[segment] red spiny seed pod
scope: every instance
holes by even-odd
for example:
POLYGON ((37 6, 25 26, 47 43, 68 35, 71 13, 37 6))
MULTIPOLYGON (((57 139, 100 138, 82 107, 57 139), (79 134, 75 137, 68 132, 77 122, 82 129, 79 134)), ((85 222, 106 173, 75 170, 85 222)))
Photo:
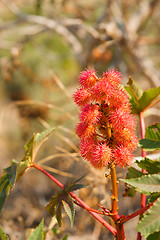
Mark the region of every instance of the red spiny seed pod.
POLYGON ((79 137, 82 138, 88 138, 94 135, 95 133, 95 126, 92 124, 84 122, 80 122, 77 126, 76 128, 76 132, 79 137))
POLYGON ((95 70, 87 70, 86 68, 86 71, 81 72, 79 79, 79 82, 82 87, 87 88, 88 88, 94 85, 96 82, 98 78, 96 75, 96 74, 95 70))
POLYGON ((137 146, 137 138, 135 134, 135 121, 130 112, 130 105, 127 92, 122 87, 120 84, 121 76, 119 72, 114 70, 109 70, 104 73, 102 78, 98 78, 94 70, 86 70, 81 73, 79 80, 81 87, 74 93, 74 101, 80 108, 79 118, 81 122, 77 125, 76 132, 81 139, 80 150, 82 157, 91 163, 95 168, 101 168, 113 161, 117 165, 121 167, 125 167, 131 163, 133 158, 132 152, 137 146))
POLYGON ((103 77, 106 77, 111 84, 114 85, 118 84, 119 86, 121 79, 121 73, 117 71, 112 69, 113 70, 109 70, 104 73, 103 72, 103 77))
POLYGON ((112 155, 113 153, 113 160, 116 166, 117 164, 120 167, 125 167, 132 163, 133 159, 133 155, 129 149, 121 146, 122 147, 117 147, 114 151, 113 149, 112 155))
POLYGON ((76 93, 75 91, 73 98, 74 96, 74 99, 75 103, 79 106, 83 106, 89 102, 90 100, 91 95, 89 91, 88 91, 84 88, 79 88, 81 89, 77 89, 76 93))
POLYGON ((119 131, 124 129, 125 128, 130 129, 132 129, 130 130, 135 129, 135 121, 130 112, 129 109, 127 109, 123 107, 122 109, 122 107, 117 109, 116 109, 110 112, 109 115, 109 120, 115 130, 115 131, 119 131))
POLYGON ((98 122, 100 120, 101 116, 101 114, 99 110, 99 105, 88 104, 86 105, 81 109, 80 116, 80 120, 85 122, 94 124, 98 122))
POLYGON ((121 131, 115 132, 113 135, 114 140, 114 144, 118 146, 124 146, 131 150, 132 151, 137 147, 138 143, 137 137, 136 136, 134 132, 135 131, 131 131, 126 128, 125 128, 121 131))
POLYGON ((112 153, 111 150, 111 148, 105 143, 101 144, 97 144, 99 145, 95 146, 93 153, 93 158, 91 162, 94 167, 99 168, 105 167, 110 161, 112 153))

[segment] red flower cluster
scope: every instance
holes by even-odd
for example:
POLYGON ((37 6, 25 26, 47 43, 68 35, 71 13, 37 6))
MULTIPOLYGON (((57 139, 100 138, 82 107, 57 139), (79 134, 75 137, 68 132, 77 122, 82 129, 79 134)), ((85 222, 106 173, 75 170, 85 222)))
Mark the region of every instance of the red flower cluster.
POLYGON ((104 73, 102 78, 97 77, 95 70, 86 70, 81 73, 79 80, 81 86, 74 94, 74 101, 80 108, 80 112, 79 116, 80 122, 77 126, 76 131, 77 135, 81 138, 80 149, 81 155, 95 167, 100 168, 105 166, 112 161, 117 165, 121 167, 124 167, 130 164, 133 158, 132 152, 137 145, 137 138, 134 131, 135 129, 135 123, 130 111, 130 105, 127 93, 120 84, 121 77, 119 72, 114 70, 110 70, 104 73))

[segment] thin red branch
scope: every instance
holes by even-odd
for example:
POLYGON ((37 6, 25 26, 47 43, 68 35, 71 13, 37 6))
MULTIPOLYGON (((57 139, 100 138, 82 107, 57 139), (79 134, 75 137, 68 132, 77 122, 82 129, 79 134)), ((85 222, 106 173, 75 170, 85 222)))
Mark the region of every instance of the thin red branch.
POLYGON ((104 207, 99 204, 98 205, 101 209, 102 207, 102 209, 107 215, 111 215, 111 212, 109 211, 110 210, 104 207))
MULTIPOLYGON (((80 203, 79 207, 80 206, 81 206, 85 209, 96 219, 104 226, 115 236, 117 235, 117 232, 115 228, 114 228, 101 217, 95 212, 91 211, 88 205, 84 202, 72 192, 70 192, 71 197, 75 199, 78 203, 80 203)), ((61 188, 63 189, 64 185, 60 182, 55 178, 47 172, 45 170, 34 163, 32 166, 35 168, 40 171, 47 176, 61 188)))
POLYGON ((106 211, 99 211, 95 209, 88 207, 88 208, 83 206, 77 202, 75 200, 74 202, 75 204, 84 209, 88 211, 94 212, 98 214, 103 215, 109 216, 111 214, 104 212, 106 211))

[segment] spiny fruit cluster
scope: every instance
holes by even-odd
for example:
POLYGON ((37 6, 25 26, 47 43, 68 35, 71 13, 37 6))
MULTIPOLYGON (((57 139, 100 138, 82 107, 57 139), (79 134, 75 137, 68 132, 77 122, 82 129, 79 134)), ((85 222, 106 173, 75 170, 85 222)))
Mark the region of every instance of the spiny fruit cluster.
POLYGON ((76 133, 81 138, 80 149, 82 157, 90 162, 95 168, 101 168, 113 161, 117 166, 124 167, 131 163, 133 158, 132 151, 137 147, 137 138, 135 134, 135 122, 133 117, 130 112, 130 105, 127 93, 120 84, 121 77, 119 72, 114 70, 106 71, 101 78, 97 77, 95 70, 87 70, 80 73, 79 82, 81 86, 74 94, 74 101, 80 108, 79 118, 81 122, 77 124, 76 133))

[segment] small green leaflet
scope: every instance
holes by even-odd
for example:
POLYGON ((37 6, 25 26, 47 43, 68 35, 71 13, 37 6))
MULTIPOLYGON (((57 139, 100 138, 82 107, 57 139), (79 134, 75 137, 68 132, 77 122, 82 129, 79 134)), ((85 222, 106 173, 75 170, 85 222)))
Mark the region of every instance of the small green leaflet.
POLYGON ((9 240, 9 238, 3 231, 0 225, 0 239, 3 240, 9 240))
POLYGON ((71 226, 73 226, 74 218, 75 214, 75 210, 72 197, 70 195, 71 191, 73 191, 86 187, 88 187, 88 185, 78 184, 77 182, 81 180, 83 177, 72 183, 70 181, 68 184, 64 185, 64 189, 60 190, 62 191, 57 192, 57 195, 53 196, 52 197, 49 201, 49 204, 44 208, 47 209, 49 214, 53 217, 55 215, 59 226, 61 227, 62 225, 62 209, 63 207, 65 211, 70 219, 71 226))
POLYGON ((56 211, 56 217, 59 227, 63 226, 62 225, 62 210, 63 206, 62 202, 61 202, 57 204, 56 211))
POLYGON ((136 228, 137 230, 137 231, 141 232, 142 235, 146 235, 144 236, 147 237, 151 234, 155 232, 159 232, 160 230, 160 216, 159 212, 160 208, 160 199, 159 197, 152 207, 149 208, 147 213, 146 213, 142 219, 138 224, 136 228))
POLYGON ((137 189, 142 193, 147 194, 154 192, 160 192, 160 175, 158 174, 148 174, 150 175, 145 175, 141 177, 137 178, 127 179, 120 179, 124 182, 129 184, 133 186, 137 189))
POLYGON ((22 160, 19 164, 17 161, 13 160, 12 160, 11 164, 8 168, 4 169, 4 173, 0 179, 0 212, 2 208, 6 199, 10 192, 13 188, 14 187, 16 182, 20 177, 28 168, 29 165, 30 167, 30 163, 26 160, 22 159, 22 160))
POLYGON ((41 223, 39 225, 31 234, 28 238, 27 240, 44 240, 43 228, 44 220, 42 219, 41 223))
POLYGON ((34 162, 36 155, 40 147, 51 133, 55 130, 55 127, 48 129, 40 133, 36 133, 36 135, 34 132, 33 136, 25 146, 26 152, 25 156, 30 162, 34 162))
POLYGON ((75 215, 75 210, 72 198, 68 198, 67 201, 67 202, 62 200, 63 206, 65 211, 69 217, 70 218, 71 226, 72 228, 73 224, 73 223, 75 215))
POLYGON ((8 168, 4 169, 4 173, 0 179, 0 212, 2 208, 6 199, 6 198, 14 186, 16 178, 16 173, 18 164, 14 159, 11 163, 11 164, 8 168))
POLYGON ((57 221, 60 228, 62 225, 62 208, 64 207, 65 210, 70 219, 71 225, 72 227, 73 223, 75 214, 75 211, 72 198, 71 197, 67 191, 65 187, 64 189, 56 193, 58 194, 54 196, 49 200, 49 204, 44 208, 47 209, 49 214, 53 217, 54 216, 56 216, 57 221))
POLYGON ((130 101, 132 105, 132 112, 135 113, 139 113, 143 111, 144 111, 152 106, 160 100, 160 87, 150 89, 146 91, 144 91, 133 81, 131 77, 129 77, 128 86, 125 87, 126 90, 130 96, 130 101))

